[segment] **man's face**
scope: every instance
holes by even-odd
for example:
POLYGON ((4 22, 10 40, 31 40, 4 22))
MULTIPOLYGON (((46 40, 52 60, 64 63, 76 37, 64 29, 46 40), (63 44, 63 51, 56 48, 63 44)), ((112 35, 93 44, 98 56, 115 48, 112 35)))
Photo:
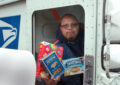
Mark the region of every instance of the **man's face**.
POLYGON ((79 26, 78 22, 75 18, 71 16, 72 17, 69 16, 67 16, 63 18, 62 17, 60 29, 62 33, 63 36, 69 41, 74 41, 76 38, 78 34, 79 30, 79 26))

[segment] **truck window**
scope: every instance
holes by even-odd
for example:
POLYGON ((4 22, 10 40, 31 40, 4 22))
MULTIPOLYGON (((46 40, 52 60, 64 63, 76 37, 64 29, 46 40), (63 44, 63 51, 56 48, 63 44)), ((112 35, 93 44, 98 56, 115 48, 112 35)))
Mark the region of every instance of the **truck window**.
MULTIPOLYGON (((82 29, 83 30, 83 34, 84 36, 84 24, 85 16, 84 9, 80 6, 76 5, 74 6, 70 6, 66 7, 56 8, 44 10, 39 10, 34 12, 33 17, 33 52, 35 55, 36 61, 37 61, 39 50, 39 48, 40 42, 45 41, 49 42, 50 43, 54 43, 56 41, 56 37, 57 31, 60 26, 60 18, 65 14, 71 14, 75 16, 78 20, 78 25, 79 23, 80 29, 82 29)), ((83 40, 83 46, 84 44, 84 38, 83 40)), ((84 46, 82 47, 84 48, 84 46)), ((84 49, 83 50, 84 53, 84 49)), ((81 79, 83 79, 82 77, 81 79)), ((83 78, 83 75, 82 76, 83 78)))
POLYGON ((59 26, 59 19, 61 17, 65 14, 72 14, 76 16, 79 21, 79 23, 82 29, 83 27, 84 29, 84 16, 85 18, 84 9, 80 6, 70 6, 68 7, 64 7, 60 8, 50 9, 45 10, 35 11, 33 15, 33 50, 35 51, 33 51, 36 57, 38 56, 38 54, 40 42, 45 41, 52 43, 56 40, 56 32, 59 26), (57 13, 58 15, 56 15, 56 11, 57 13), (75 9, 77 10, 74 10, 75 9), (59 18, 58 17, 59 15, 59 18))

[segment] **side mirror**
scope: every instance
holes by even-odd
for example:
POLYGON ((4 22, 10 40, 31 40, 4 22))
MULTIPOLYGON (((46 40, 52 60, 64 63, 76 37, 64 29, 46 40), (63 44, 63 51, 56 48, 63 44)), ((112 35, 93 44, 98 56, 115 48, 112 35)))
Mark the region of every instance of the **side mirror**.
POLYGON ((34 57, 31 52, 21 50, 17 50, 2 48, 0 48, 0 85, 35 85, 35 79, 36 69, 36 65, 34 57))
MULTIPOLYGON (((120 44, 110 44, 110 54, 107 55, 110 55, 110 68, 108 69, 119 69, 120 72, 120 44)), ((104 55, 107 51, 107 46, 105 44, 104 49, 104 55)), ((105 64, 104 65, 105 67, 105 64)))

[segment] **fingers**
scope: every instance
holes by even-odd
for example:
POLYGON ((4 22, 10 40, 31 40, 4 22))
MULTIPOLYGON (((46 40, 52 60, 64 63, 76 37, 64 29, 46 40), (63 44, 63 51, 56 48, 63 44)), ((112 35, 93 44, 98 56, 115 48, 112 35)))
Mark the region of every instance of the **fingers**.
POLYGON ((46 77, 48 80, 49 78, 49 74, 47 72, 46 77))
POLYGON ((82 59, 83 63, 85 60, 84 56, 82 59))
POLYGON ((54 76, 51 76, 51 79, 54 80, 54 76))
POLYGON ((44 78, 45 82, 46 85, 57 85, 57 84, 60 80, 60 76, 58 76, 55 80, 53 75, 52 77, 51 75, 51 78, 44 78))
POLYGON ((53 75, 52 77, 51 75, 51 79, 54 80, 59 81, 60 80, 60 76, 58 76, 55 80, 53 75))
POLYGON ((55 80, 53 75, 52 77, 51 75, 51 79, 57 84, 60 80, 60 76, 58 76, 55 80))
POLYGON ((45 80, 54 80, 55 82, 59 82, 60 80, 60 76, 58 76, 55 80, 54 76, 51 76, 51 78, 49 78, 49 74, 46 75, 46 78, 42 78, 45 80))
POLYGON ((53 75, 52 77, 51 75, 51 79, 55 81, 56 83, 60 81, 60 76, 58 76, 55 80, 53 75))
POLYGON ((57 83, 58 82, 60 81, 60 77, 59 75, 56 79, 57 83))

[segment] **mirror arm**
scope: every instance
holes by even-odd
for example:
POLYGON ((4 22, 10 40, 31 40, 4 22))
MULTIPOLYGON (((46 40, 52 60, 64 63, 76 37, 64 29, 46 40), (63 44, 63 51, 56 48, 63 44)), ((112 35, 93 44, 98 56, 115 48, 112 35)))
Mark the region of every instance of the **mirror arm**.
POLYGON ((106 74, 107 77, 110 78, 109 69, 110 71, 110 35, 111 21, 111 17, 108 13, 108 16, 107 14, 105 18, 106 20, 106 27, 105 32, 106 30, 105 34, 106 32, 106 45, 107 49, 105 50, 107 50, 105 54, 104 55, 104 60, 106 64, 105 68, 106 74))

